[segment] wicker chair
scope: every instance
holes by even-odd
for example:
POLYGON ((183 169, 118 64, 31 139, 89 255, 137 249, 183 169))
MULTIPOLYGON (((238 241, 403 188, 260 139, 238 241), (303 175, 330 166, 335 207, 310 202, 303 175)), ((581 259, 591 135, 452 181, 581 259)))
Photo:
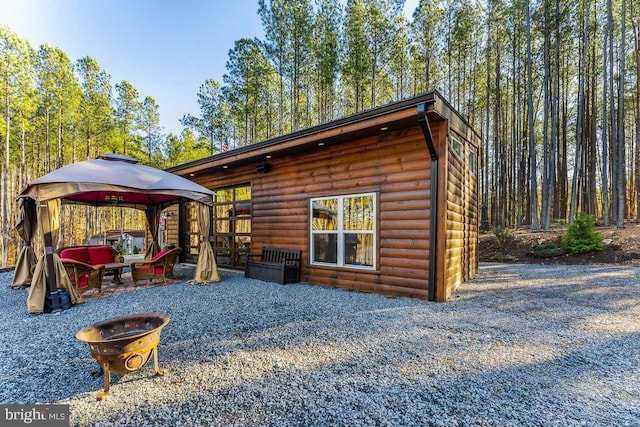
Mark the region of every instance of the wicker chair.
POLYGON ((102 292, 101 288, 105 272, 104 265, 99 265, 93 266, 78 261, 67 259, 61 259, 62 263, 69 278, 76 291, 80 295, 91 289, 97 288, 100 293, 102 292))
POLYGON ((168 278, 175 278, 173 271, 173 268, 181 251, 180 247, 171 249, 166 249, 160 252, 151 260, 139 261, 135 261, 130 264, 131 274, 134 285, 136 287, 139 280, 148 280, 151 282, 156 279, 161 279, 166 284, 168 278))

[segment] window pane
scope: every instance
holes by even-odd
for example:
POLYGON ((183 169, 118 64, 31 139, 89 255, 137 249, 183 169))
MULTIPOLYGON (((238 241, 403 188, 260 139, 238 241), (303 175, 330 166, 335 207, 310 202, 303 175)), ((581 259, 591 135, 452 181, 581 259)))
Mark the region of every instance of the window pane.
POLYGON ((345 238, 344 265, 373 266, 373 234, 355 233, 346 233, 345 238))
POLYGON ((198 226, 197 221, 193 220, 187 220, 185 224, 186 228, 186 231, 189 233, 198 233, 198 226))
POLYGON ((198 254, 199 250, 200 239, 198 235, 193 235, 193 234, 189 236, 189 238, 190 254, 194 254, 194 255, 198 254))
POLYGON ((469 153, 469 167, 471 172, 474 173, 476 172, 476 154, 475 152, 470 150, 469 153))
POLYGON ((229 204, 223 204, 215 207, 215 214, 217 218, 228 218, 230 215, 231 210, 232 212, 233 205, 229 204))
POLYGON ((227 233, 230 231, 229 228, 229 222, 228 218, 227 220, 218 219, 215 224, 216 232, 217 233, 227 233))
POLYGON ((235 196, 236 196, 235 200, 250 200, 251 198, 251 189, 250 185, 245 187, 240 187, 235 189, 235 196))
POLYGON ((348 197, 344 199, 343 213, 344 217, 344 230, 373 230, 374 220, 374 205, 373 207, 374 200, 372 196, 361 196, 357 197, 348 197))
POLYGON ((229 202, 233 201, 233 189, 225 189, 221 190, 217 190, 215 193, 215 201, 216 203, 229 202))
POLYGON ((312 230, 337 230, 337 223, 338 201, 337 199, 325 199, 323 200, 316 200, 312 202, 313 211, 312 230))
POLYGON ((250 233, 251 231, 251 220, 249 219, 237 219, 235 222, 235 232, 238 233, 250 233))
POLYGON ((313 234, 313 246, 314 262, 337 263, 337 234, 313 234))
POLYGON ((230 209, 230 214, 232 213, 236 216, 245 216, 250 217, 251 207, 251 202, 244 202, 240 203, 236 203, 234 206, 232 212, 230 209))
POLYGON ((455 138, 454 137, 450 137, 450 141, 451 151, 455 154, 461 159, 462 159, 463 149, 462 143, 455 138))

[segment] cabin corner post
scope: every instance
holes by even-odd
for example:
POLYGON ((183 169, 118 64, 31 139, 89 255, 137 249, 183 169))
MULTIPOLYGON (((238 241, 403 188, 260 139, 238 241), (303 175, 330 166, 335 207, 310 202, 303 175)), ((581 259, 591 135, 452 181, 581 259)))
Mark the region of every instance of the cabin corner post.
POLYGON ((438 203, 438 192, 439 186, 438 179, 439 173, 438 160, 438 156, 427 116, 427 112, 434 109, 435 100, 431 100, 421 104, 417 104, 418 118, 426 143, 431 159, 431 208, 429 254, 428 289, 428 301, 436 301, 437 257, 438 203))

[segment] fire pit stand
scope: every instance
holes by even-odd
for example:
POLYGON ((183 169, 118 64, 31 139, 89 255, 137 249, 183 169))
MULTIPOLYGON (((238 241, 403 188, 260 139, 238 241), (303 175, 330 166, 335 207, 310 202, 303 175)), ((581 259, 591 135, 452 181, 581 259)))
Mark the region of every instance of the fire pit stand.
POLYGON ((77 332, 76 339, 88 343, 92 356, 99 364, 104 374, 104 391, 97 393, 97 400, 104 400, 110 392, 110 374, 123 375, 141 369, 148 361, 152 354, 154 359, 154 369, 157 375, 164 375, 165 371, 159 369, 158 364, 157 347, 159 343, 161 330, 170 320, 167 315, 160 313, 142 313, 108 319, 83 328, 77 332))

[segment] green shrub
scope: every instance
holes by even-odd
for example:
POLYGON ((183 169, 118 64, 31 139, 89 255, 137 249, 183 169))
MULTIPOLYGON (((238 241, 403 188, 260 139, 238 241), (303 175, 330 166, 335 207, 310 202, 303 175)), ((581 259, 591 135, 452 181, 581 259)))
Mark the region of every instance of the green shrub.
POLYGON ((126 254, 126 250, 122 244, 118 242, 114 244, 113 247, 117 254, 121 255, 125 255, 126 254))
POLYGON ((498 245, 501 250, 503 250, 510 244, 515 240, 515 236, 513 232, 501 226, 499 226, 494 228, 494 233, 498 242, 498 245))
POLYGON ((550 258, 560 256, 566 253, 565 249, 557 242, 551 241, 546 241, 541 243, 534 243, 530 248, 530 255, 539 258, 550 258))
POLYGON ((576 254, 592 252, 604 250, 606 246, 603 242, 603 238, 595 229, 594 218, 584 213, 580 213, 576 217, 571 225, 568 227, 566 235, 562 239, 562 245, 569 253, 576 254))

